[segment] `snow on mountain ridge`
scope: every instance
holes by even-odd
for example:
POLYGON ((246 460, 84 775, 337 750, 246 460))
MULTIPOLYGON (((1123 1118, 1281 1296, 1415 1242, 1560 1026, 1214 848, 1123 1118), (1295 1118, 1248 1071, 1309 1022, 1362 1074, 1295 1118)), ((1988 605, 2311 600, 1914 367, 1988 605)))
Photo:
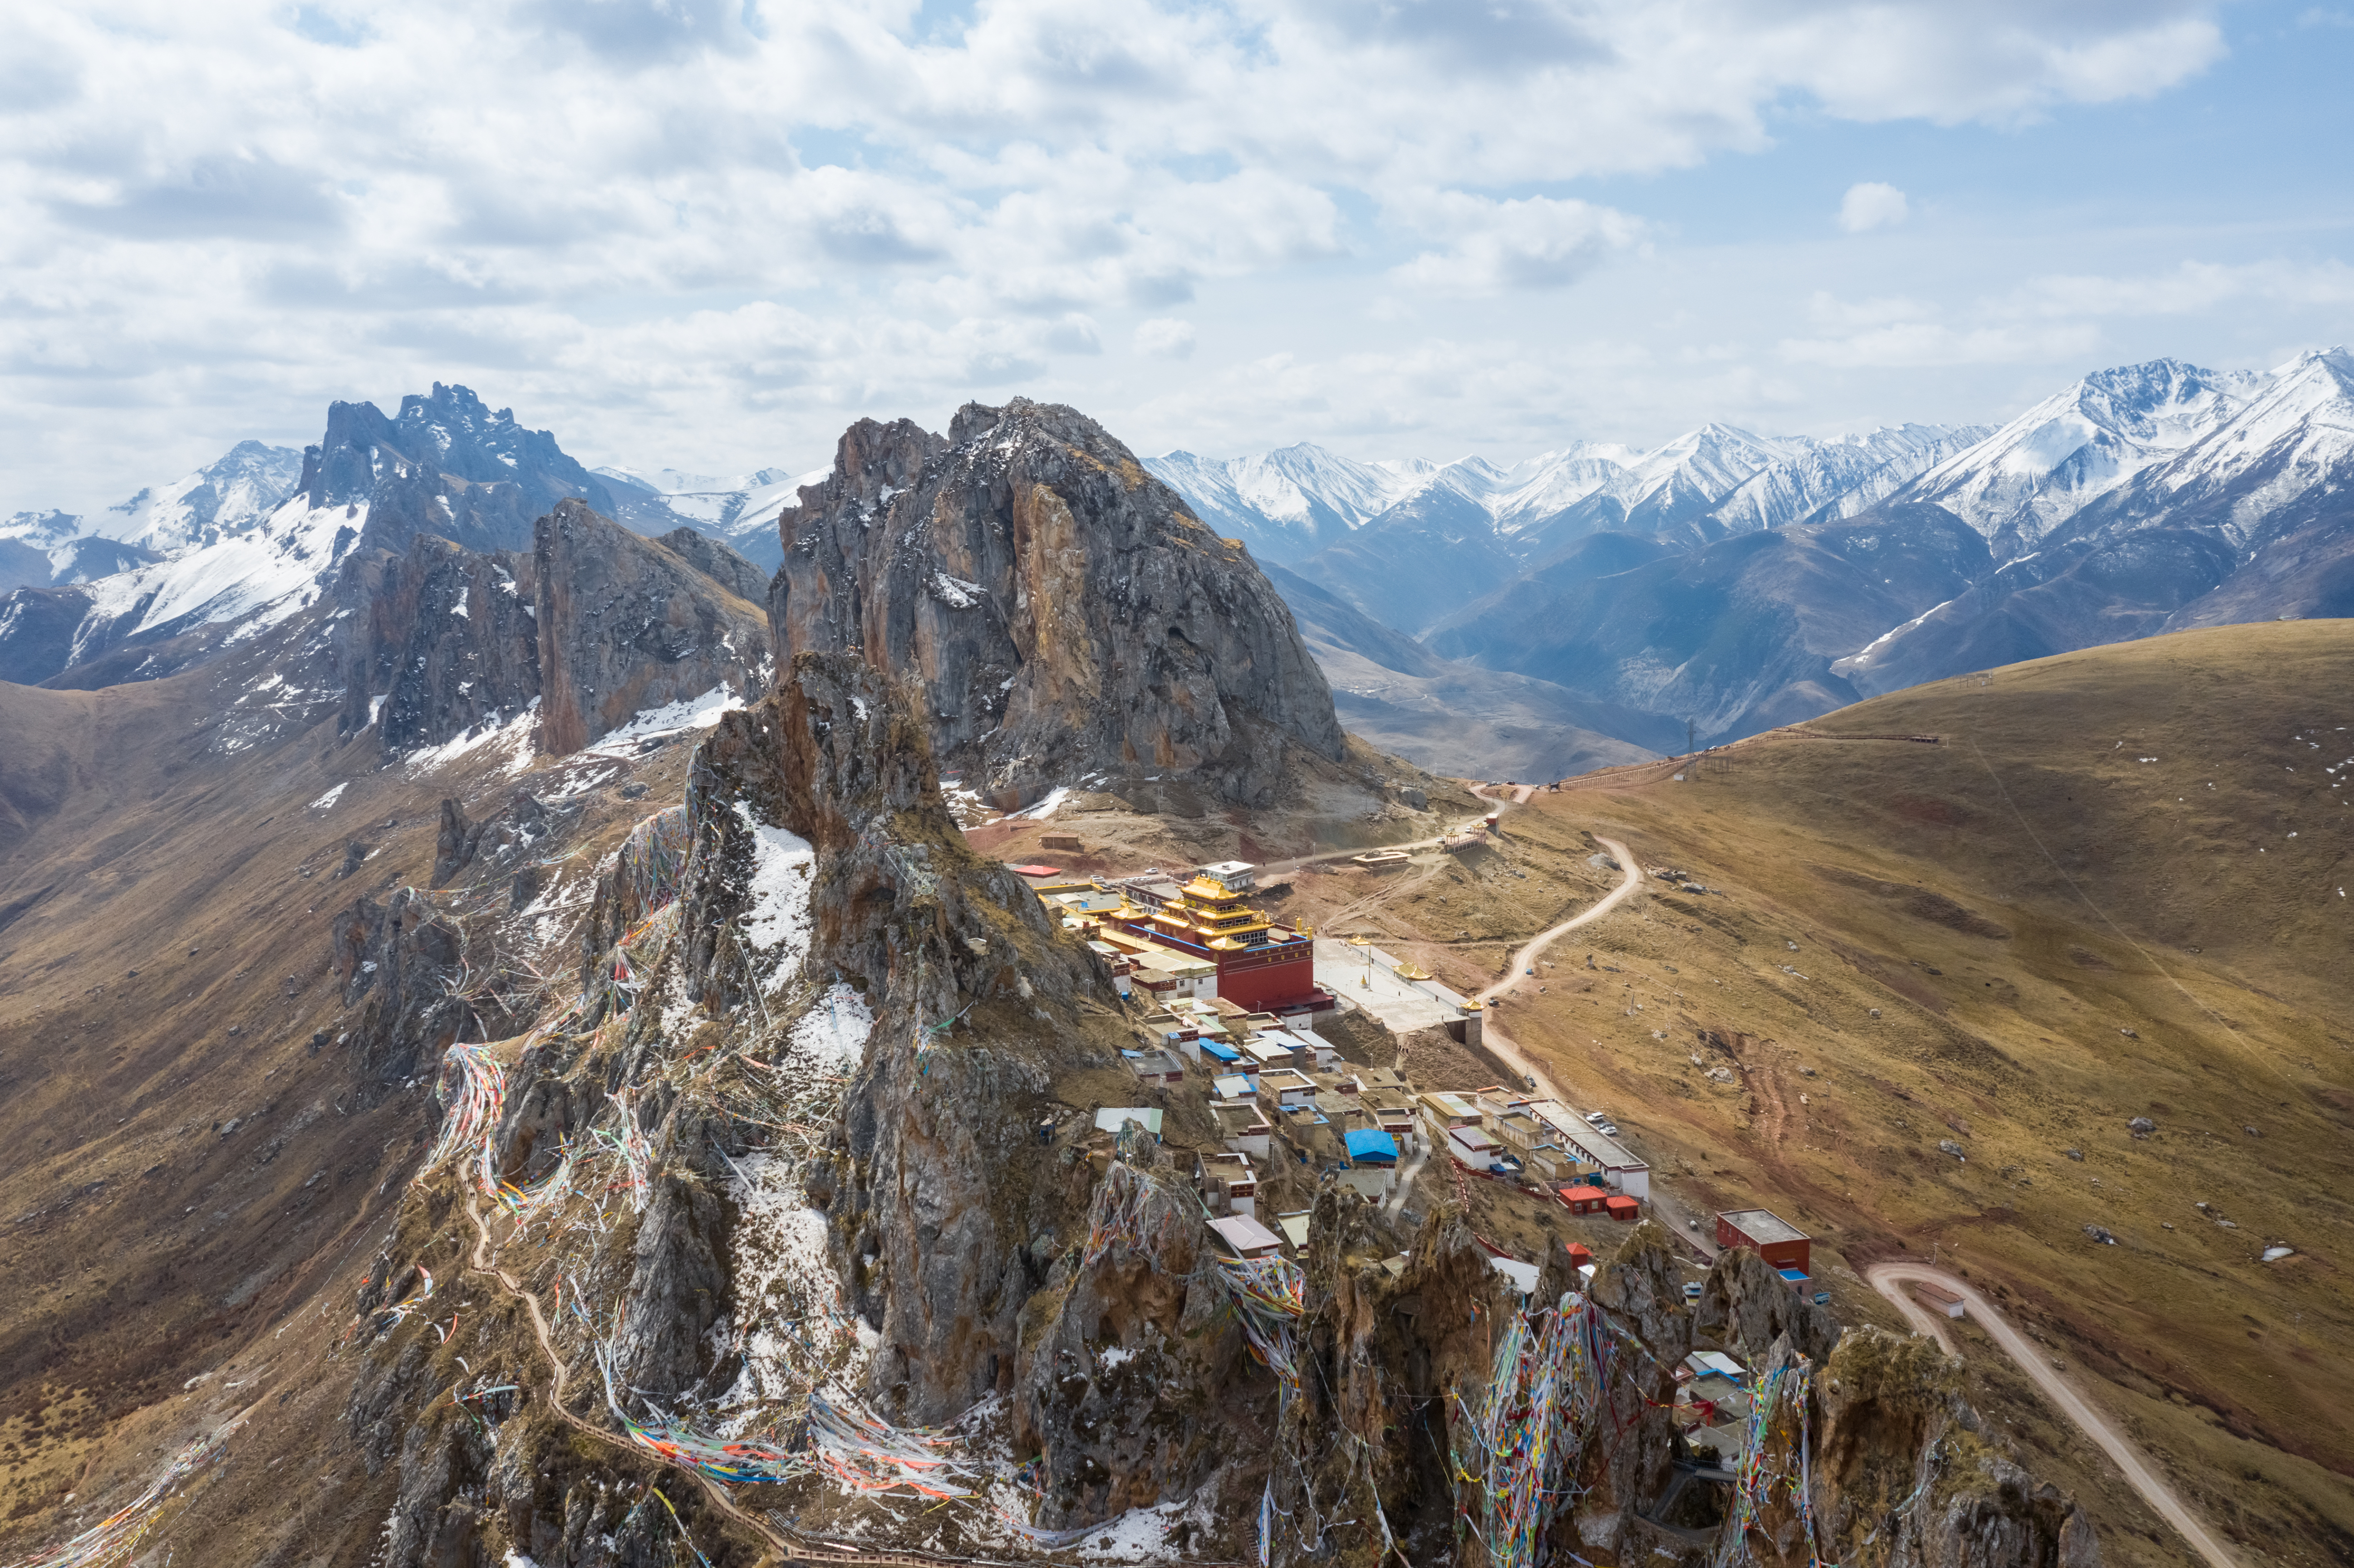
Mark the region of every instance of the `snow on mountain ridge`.
POLYGON ((85 533, 122 539, 166 556, 215 542, 259 524, 292 492, 302 474, 302 452, 249 440, 239 442, 220 458, 159 490, 148 487, 107 509, 123 522, 83 528, 85 533))
POLYGON ((1953 428, 1910 424, 1816 440, 1797 458, 1771 465, 1747 478, 1711 513, 1730 534, 1786 526, 1822 514, 1850 516, 1883 499, 1935 464, 1985 440, 1994 430, 1985 426, 1953 428))
POLYGON ((2169 358, 2095 372, 2027 410, 1979 443, 1929 469, 1903 492, 1903 500, 1934 503, 1953 512, 1994 543, 1999 557, 2027 551, 2091 502, 2128 483, 2137 473, 2205 440, 2258 396, 2275 372, 2212 372, 2169 358))

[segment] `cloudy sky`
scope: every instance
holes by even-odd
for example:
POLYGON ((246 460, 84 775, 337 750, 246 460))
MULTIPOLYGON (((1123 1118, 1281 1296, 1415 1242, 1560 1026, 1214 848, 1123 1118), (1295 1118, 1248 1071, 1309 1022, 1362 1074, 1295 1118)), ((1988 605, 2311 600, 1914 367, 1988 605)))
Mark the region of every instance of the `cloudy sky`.
POLYGON ((330 398, 392 402, 436 379, 466 383, 591 461, 724 472, 823 464, 850 418, 908 414, 938 427, 959 402, 1024 394, 1077 404, 1136 448, 1227 454, 1310 439, 1354 455, 1520 458, 1582 438, 1649 443, 1710 418, 1781 433, 2003 418, 2092 367, 2166 355, 2242 367, 2354 336, 2354 8, 2189 0, 325 0, 15 1, 0 62, 0 508, 99 505, 255 437, 294 446, 316 439, 330 398))

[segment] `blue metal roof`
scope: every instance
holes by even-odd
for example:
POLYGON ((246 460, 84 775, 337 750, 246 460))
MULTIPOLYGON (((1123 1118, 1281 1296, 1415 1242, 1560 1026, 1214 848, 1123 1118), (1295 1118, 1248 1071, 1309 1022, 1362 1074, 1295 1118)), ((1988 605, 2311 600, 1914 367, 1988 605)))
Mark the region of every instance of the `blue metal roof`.
POLYGON ((1211 1040, 1202 1039, 1197 1042, 1202 1051, 1223 1062, 1233 1063, 1241 1060, 1240 1053, 1229 1046, 1211 1040))
POLYGON ((1352 1160, 1367 1159, 1395 1160, 1397 1157, 1396 1144, 1389 1133, 1378 1129, 1356 1128, 1348 1131, 1345 1135, 1346 1150, 1352 1160))

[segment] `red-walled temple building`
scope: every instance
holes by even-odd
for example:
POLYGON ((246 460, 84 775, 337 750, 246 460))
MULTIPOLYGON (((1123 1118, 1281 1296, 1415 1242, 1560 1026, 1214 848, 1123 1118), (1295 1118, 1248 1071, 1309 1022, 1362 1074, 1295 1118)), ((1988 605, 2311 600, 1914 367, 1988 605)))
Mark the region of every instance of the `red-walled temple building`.
POLYGON ((1156 907, 1128 898, 1098 916, 1108 936, 1114 932, 1216 965, 1216 995, 1248 1011, 1294 1016, 1333 1010, 1335 999, 1315 982, 1312 938, 1309 934, 1275 924, 1247 906, 1248 866, 1216 866, 1195 874, 1156 907))

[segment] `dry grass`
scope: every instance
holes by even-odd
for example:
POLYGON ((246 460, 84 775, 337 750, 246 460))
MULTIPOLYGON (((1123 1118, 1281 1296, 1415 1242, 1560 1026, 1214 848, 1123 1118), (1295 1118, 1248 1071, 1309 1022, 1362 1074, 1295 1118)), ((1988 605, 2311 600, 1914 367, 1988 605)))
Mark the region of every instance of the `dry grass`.
MULTIPOLYGON (((1999 1295, 2161 1458, 2185 1493, 2242 1542, 2296 1563, 2354 1557, 2354 1295, 2346 1286, 2354 1122, 2354 925, 2353 810, 2320 768, 2354 758, 2354 623, 2231 628, 2097 650, 1880 699, 1811 726, 1822 736, 1938 733, 1941 744, 1759 736, 1677 782, 1543 794, 1507 820, 1500 867, 1446 865, 1389 893, 1334 896, 1328 918, 1364 921, 1450 980, 1491 975, 1492 943, 1543 926, 1554 904, 1523 892, 1585 879, 1583 831, 1625 839, 1641 862, 1685 870, 1722 895, 1649 890, 1573 940, 1506 1014, 1513 1035, 1618 1123, 1682 1192, 1714 1207, 1767 1204, 1809 1230, 1842 1313, 1888 1320, 1850 1266, 1900 1251, 1937 1255, 1999 1295), (2273 1241, 2299 1249, 2290 1262, 2257 1261, 2273 1241), (2146 1115, 2158 1130, 2137 1139, 2126 1123, 2146 1115)), ((2096 1510, 2110 1562, 2183 1562, 2185 1552, 1997 1358, 1978 1355, 1972 1368, 1989 1414, 2096 1510)))

